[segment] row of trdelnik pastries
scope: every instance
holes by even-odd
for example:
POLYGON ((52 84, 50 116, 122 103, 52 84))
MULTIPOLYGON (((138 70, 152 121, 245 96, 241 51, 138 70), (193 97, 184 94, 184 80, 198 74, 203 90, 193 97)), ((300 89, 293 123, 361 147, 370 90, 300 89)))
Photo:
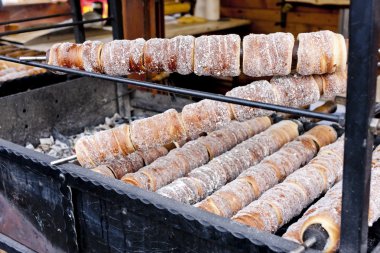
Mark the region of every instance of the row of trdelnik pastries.
POLYGON ((345 71, 347 60, 347 50, 345 40, 342 35, 329 31, 317 31, 319 32, 303 33, 299 34, 296 41, 292 34, 279 32, 266 35, 262 34, 251 34, 244 37, 242 42, 237 34, 201 36, 196 38, 192 36, 178 36, 171 39, 154 38, 147 40, 141 38, 134 40, 117 40, 105 43, 97 41, 87 41, 81 45, 67 42, 54 44, 47 54, 48 64, 119 76, 127 75, 133 73, 156 72, 176 72, 184 75, 192 73, 202 76, 238 76, 242 72, 247 75, 254 77, 287 75, 291 73, 292 65, 296 66, 296 72, 302 75, 324 74, 339 71, 345 71), (241 43, 243 54, 241 65, 241 43))
MULTIPOLYGON (((334 252, 339 249, 341 225, 342 205, 342 181, 339 181, 336 185, 327 192, 324 197, 319 200, 314 204, 310 206, 300 219, 289 227, 283 237, 299 243, 303 243, 304 235, 308 229, 316 225, 322 227, 328 235, 328 239, 323 249, 324 252, 334 252)), ((375 222, 379 220, 380 216, 380 146, 377 146, 372 155, 372 167, 370 187, 371 188, 369 202, 368 224, 369 228, 373 226, 375 222)))
MULTIPOLYGON (((198 102, 189 104, 183 107, 181 114, 173 109, 168 110, 164 112, 151 117, 134 121, 129 125, 124 125, 117 127, 111 131, 106 131, 97 133, 91 136, 84 137, 78 140, 76 144, 77 155, 79 160, 83 157, 88 157, 90 153, 94 153, 93 157, 99 156, 99 150, 103 149, 111 157, 117 157, 120 150, 109 146, 114 135, 119 141, 122 153, 129 154, 136 150, 153 148, 167 145, 176 142, 182 142, 188 139, 196 139, 204 133, 209 133, 225 126, 233 120, 244 121, 258 117, 272 115, 272 111, 205 99, 198 102), (102 149, 96 148, 97 145, 102 149)), ((273 77, 270 82, 263 80, 254 82, 248 85, 234 88, 226 94, 228 96, 262 102, 288 106, 291 107, 299 107, 311 104, 319 100, 320 96, 330 97, 335 95, 344 91, 346 86, 346 77, 343 72, 338 72, 331 74, 308 76, 293 75, 278 77, 273 77)))

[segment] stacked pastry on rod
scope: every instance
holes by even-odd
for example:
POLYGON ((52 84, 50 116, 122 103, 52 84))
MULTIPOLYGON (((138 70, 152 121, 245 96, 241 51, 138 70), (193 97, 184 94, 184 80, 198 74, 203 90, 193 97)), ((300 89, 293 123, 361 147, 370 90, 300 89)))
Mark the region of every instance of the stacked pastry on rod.
POLYGON ((322 148, 316 157, 310 161, 307 165, 291 174, 281 183, 274 186, 262 194, 260 198, 254 201, 238 212, 231 218, 235 221, 262 230, 270 232, 275 232, 283 225, 287 223, 294 217, 300 214, 303 209, 305 208, 323 193, 329 189, 337 182, 341 180, 343 167, 343 147, 344 141, 342 136, 336 142, 322 148))
POLYGON ((270 118, 266 117, 261 117, 243 122, 232 122, 222 129, 212 132, 206 136, 186 143, 183 147, 174 149, 167 155, 158 159, 150 165, 145 167, 134 173, 126 174, 121 180, 125 182, 147 190, 154 191, 164 186, 178 178, 186 175, 195 168, 199 167, 213 159, 217 159, 221 155, 243 141, 267 129, 271 124, 270 118))
POLYGON ((288 142, 299 136, 298 123, 289 120, 285 120, 273 125, 266 130, 258 134, 239 144, 229 151, 215 158, 208 163, 189 172, 186 177, 179 178, 168 185, 163 187, 156 192, 164 196, 189 204, 193 204, 201 200, 230 181, 235 179, 241 172, 261 161, 265 157, 276 151, 288 142))
MULTIPOLYGON (((141 149, 145 150, 168 145, 174 142, 182 142, 189 138, 196 139, 203 133, 207 133, 221 128, 233 120, 244 121, 260 116, 268 116, 273 112, 260 109, 225 103, 206 99, 192 104, 186 105, 180 114, 172 108, 163 113, 144 119, 133 121, 130 126, 126 125, 119 126, 108 133, 101 132, 81 139, 75 144, 79 162, 86 167, 98 165, 107 158, 109 160, 122 154, 126 155, 141 149), (102 149, 110 151, 102 154, 96 154, 102 149), (113 142, 117 143, 121 148, 114 148, 113 142), (91 143, 97 141, 96 145, 91 143)), ((295 76, 275 77, 270 81, 257 81, 245 86, 235 88, 226 94, 227 96, 296 107, 308 105, 319 100, 320 94, 330 96, 339 88, 343 90, 345 86, 345 75, 334 73, 316 77, 310 76, 295 76)))
POLYGON ((281 148, 280 150, 265 158, 258 164, 249 168, 242 173, 233 181, 227 184, 202 201, 194 205, 197 207, 207 211, 221 216, 230 218, 240 210, 262 195, 267 190, 285 179, 289 175, 310 161, 317 153, 320 148, 335 141, 337 137, 335 130, 328 126, 321 125, 313 128, 304 134, 298 137, 281 148))
MULTIPOLYGON (((104 175, 112 178, 121 179, 125 174, 135 172, 145 166, 150 164, 160 157, 165 156, 169 151, 164 147, 157 147, 159 148, 154 148, 146 150, 139 150, 125 156, 121 156, 113 158, 109 160, 106 160, 97 165, 95 168, 87 167, 92 169, 94 171, 104 175)), ((85 168, 86 166, 81 165, 85 168)))
POLYGON ((242 72, 247 75, 255 77, 270 76, 282 76, 291 74, 292 63, 296 62, 296 72, 302 75, 324 74, 338 72, 344 72, 346 68, 347 52, 344 36, 328 31, 315 32, 299 34, 297 43, 291 33, 276 33, 267 35, 261 34, 251 34, 244 37, 242 45, 243 53, 242 68, 240 61, 241 38, 236 34, 203 36, 196 38, 189 36, 178 36, 171 39, 165 39, 153 38, 146 41, 142 39, 130 40, 117 40, 105 43, 97 41, 87 41, 82 44, 66 43, 57 43, 47 53, 48 64, 112 75, 127 75, 131 73, 156 72, 176 72, 182 74, 194 73, 198 75, 209 76, 238 76, 242 72))
MULTIPOLYGON (((319 229, 327 233, 327 237, 326 244, 321 246, 322 250, 325 252, 332 252, 338 250, 340 237, 342 205, 342 182, 339 182, 325 194, 326 195, 309 208, 298 221, 292 224, 287 230, 283 237, 296 242, 301 243, 306 239, 305 236, 313 236, 312 229, 319 229)), ((380 145, 373 151, 372 162, 372 167, 370 189, 371 187, 369 204, 368 225, 371 227, 380 217, 380 145)))
MULTIPOLYGON (((166 155, 173 145, 170 145, 146 149, 143 142, 139 141, 135 142, 134 139, 129 137, 134 135, 130 133, 130 127, 125 124, 119 127, 103 131, 97 135, 84 137, 77 141, 75 148, 78 160, 83 167, 88 168, 94 168, 93 170, 102 174, 121 179, 125 174, 135 172, 141 168, 150 164, 158 158, 166 155)), ((177 157, 182 157, 178 153, 182 150, 188 150, 192 154, 186 154, 191 159, 195 159, 190 156, 195 155, 201 150, 206 150, 205 154, 197 157, 207 156, 207 160, 219 155, 238 143, 262 131, 271 125, 271 119, 268 117, 262 117, 243 122, 232 122, 226 125, 225 128, 212 132, 207 137, 202 137, 196 140, 199 145, 188 143, 181 149, 177 149, 170 152, 170 156, 177 157)), ((156 162, 149 167, 155 168, 156 162)), ((140 129, 138 125, 133 125, 136 129, 140 129)), ((169 116, 166 120, 172 118, 169 111, 169 116)), ((148 122, 156 123, 154 119, 148 122)), ((174 123, 169 120, 168 124, 174 123)))

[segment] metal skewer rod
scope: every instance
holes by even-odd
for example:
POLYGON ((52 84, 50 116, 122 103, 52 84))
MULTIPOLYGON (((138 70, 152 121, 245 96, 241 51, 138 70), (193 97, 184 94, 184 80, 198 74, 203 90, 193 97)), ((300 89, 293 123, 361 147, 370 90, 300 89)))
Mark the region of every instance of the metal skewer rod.
POLYGON ((289 252, 291 253, 302 253, 306 251, 306 249, 312 247, 317 241, 316 237, 312 236, 314 237, 311 237, 304 241, 305 242, 296 249, 291 251, 289 252))
POLYGON ((71 156, 55 160, 50 163, 52 165, 58 165, 72 161, 76 160, 77 158, 76 154, 71 156))
POLYGON ((26 61, 44 61, 46 60, 46 56, 22 56, 18 58, 21 60, 26 61))

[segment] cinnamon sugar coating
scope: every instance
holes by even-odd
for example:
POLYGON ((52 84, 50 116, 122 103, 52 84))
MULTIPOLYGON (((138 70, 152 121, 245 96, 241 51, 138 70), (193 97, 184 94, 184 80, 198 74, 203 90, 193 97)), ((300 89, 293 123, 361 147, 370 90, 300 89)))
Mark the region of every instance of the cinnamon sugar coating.
POLYGON ((194 103, 184 106, 181 115, 182 120, 188 136, 195 139, 202 133, 210 132, 220 128, 224 126, 231 121, 232 116, 230 112, 229 105, 225 103, 207 99, 194 103))
MULTIPOLYGON (((258 164, 244 171, 233 181, 227 184, 204 200, 196 204, 195 206, 207 211, 226 217, 230 217, 257 198, 268 189, 272 187, 306 163, 311 160, 318 151, 318 147, 313 140, 322 137, 324 133, 314 129, 282 147, 280 150, 267 157, 258 164), (316 135, 313 139, 312 135, 316 135)), ((318 129, 325 130, 323 126, 317 126, 318 129)), ((335 139, 330 140, 335 142, 335 139)))
MULTIPOLYGON (((148 190, 155 191, 170 183, 176 179, 186 175, 194 169, 203 165, 213 158, 217 157, 228 150, 232 148, 240 142, 234 135, 232 130, 228 128, 223 128, 213 132, 208 135, 186 143, 183 147, 172 150, 164 157, 158 159, 154 162, 135 173, 125 175, 122 180, 127 183, 133 184, 137 186, 148 190)), ((269 126, 268 121, 264 119, 259 119, 255 122, 262 125, 257 127, 258 132, 263 130, 269 126)), ((231 160, 223 161, 226 163, 231 163, 235 161, 231 160)), ((182 183, 179 183, 184 187, 186 186, 182 183)), ((219 162, 216 166, 220 166, 219 162)), ((253 124, 254 120, 250 122, 253 124)), ((238 123, 237 124, 242 125, 242 123, 238 123)), ((249 137, 247 134, 245 138, 249 137)))
POLYGON ((320 97, 320 93, 318 85, 314 78, 311 76, 290 75, 286 76, 281 76, 273 77, 270 82, 277 90, 280 98, 279 103, 286 106, 293 107, 300 107, 309 105, 314 103, 318 101, 320 97))
POLYGON ((102 64, 100 57, 101 57, 101 52, 103 47, 103 43, 99 41, 87 41, 82 44, 83 49, 82 53, 83 65, 85 70, 90 72, 103 73, 104 69, 103 70, 104 66, 102 64))
POLYGON ((102 50, 101 59, 102 65, 105 73, 109 75, 113 75, 122 76, 127 75, 134 72, 143 72, 143 52, 145 41, 144 39, 137 39, 135 40, 116 40, 109 42, 105 43, 102 50))
POLYGON ((219 189, 228 182, 234 179, 243 171, 259 162, 266 156, 274 152, 286 143, 290 141, 298 136, 297 125, 291 121, 283 121, 270 127, 266 130, 237 145, 229 151, 213 159, 207 164, 193 170, 187 176, 188 180, 197 181, 201 188, 201 190, 196 193, 193 192, 186 196, 179 195, 179 192, 185 192, 178 189, 181 187, 186 187, 182 185, 183 179, 181 178, 166 186, 157 191, 157 193, 165 192, 165 196, 179 200, 186 200, 188 204, 193 204, 203 199, 214 192, 214 191, 219 189), (283 144, 275 141, 274 135, 282 129, 286 129, 290 134, 283 139, 283 144), (167 189, 169 188, 173 189, 175 188, 177 193, 170 196, 167 194, 174 191, 167 189))
POLYGON ((168 40, 166 52, 167 52, 166 59, 163 69, 167 72, 176 72, 180 74, 185 75, 192 73, 194 68, 194 50, 195 38, 192 36, 177 36, 168 40))
POLYGON ((158 158, 167 155, 169 151, 164 147, 159 147, 157 148, 153 148, 146 150, 140 150, 136 151, 143 160, 145 166, 150 164, 156 160, 158 158))
MULTIPOLYGON (((337 176, 339 174, 338 170, 342 172, 343 162, 343 136, 334 143, 322 148, 316 157, 307 165, 291 174, 281 183, 268 190, 257 200, 253 202, 238 212, 232 219, 238 222, 271 232, 275 232, 280 227, 288 222, 294 217, 300 213, 302 209, 306 207, 316 198, 325 191, 327 191, 331 185, 325 185, 324 180, 319 180, 313 181, 313 185, 311 185, 310 177, 317 179, 323 178, 322 177, 314 166, 326 166, 323 161, 328 160, 333 162, 330 166, 337 176), (259 213, 255 207, 266 204, 270 206, 271 215, 264 216, 259 213), (260 216, 261 224, 257 225, 249 221, 251 218, 255 220, 260 216), (267 219, 275 215, 277 216, 277 222, 274 224, 267 219), (263 224, 270 224, 270 226, 261 225, 263 224), (330 150, 336 150, 333 152, 330 150)), ((339 179, 336 175, 335 180, 339 179)))
MULTIPOLYGON (((245 86, 237 87, 226 93, 226 96, 236 97, 253 101, 266 103, 279 104, 279 97, 276 91, 270 83, 265 80, 260 81, 256 81, 252 83, 245 86)), ((267 116, 273 113, 271 111, 250 107, 233 104, 230 104, 235 119, 239 121, 249 120, 255 117, 262 116, 267 116)))
POLYGON ((338 70, 340 71, 344 71, 346 67, 347 51, 343 36, 329 31, 317 31, 319 32, 301 33, 298 36, 299 45, 297 55, 298 60, 297 65, 297 74, 306 75, 332 73, 338 70))
POLYGON ((168 53, 167 51, 169 40, 167 39, 153 38, 151 39, 150 39, 145 42, 144 51, 144 66, 146 70, 145 71, 158 73, 164 71, 165 69, 166 62, 168 53))
POLYGON ((266 76, 285 75, 291 74, 292 53, 294 45, 294 36, 290 33, 284 33, 278 32, 266 35, 264 34, 252 34, 248 35, 243 38, 243 73, 249 76, 258 77, 266 76))
POLYGON ((210 75, 217 76, 238 76, 240 73, 240 46, 241 40, 239 36, 234 34, 227 35, 216 35, 202 36, 195 39, 194 69, 194 73, 197 75, 210 76, 210 75))
POLYGON ((163 146, 171 143, 174 141, 180 142, 186 140, 186 133, 182 125, 179 114, 174 109, 170 109, 162 113, 155 115, 151 117, 139 120, 133 121, 130 126, 130 132, 131 138, 133 145, 136 149, 148 149, 154 147, 163 146))
POLYGON ((325 99, 332 99, 336 97, 337 95, 346 93, 347 87, 347 72, 336 72, 332 74, 326 74, 322 76, 321 77, 323 81, 323 96, 321 96, 325 99))

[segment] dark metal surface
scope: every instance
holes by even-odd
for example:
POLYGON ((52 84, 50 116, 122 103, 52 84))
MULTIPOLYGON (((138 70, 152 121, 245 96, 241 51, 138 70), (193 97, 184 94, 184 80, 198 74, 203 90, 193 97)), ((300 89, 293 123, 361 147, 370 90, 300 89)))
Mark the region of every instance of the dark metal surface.
POLYGON ((75 134, 83 131, 83 127, 96 125, 104 122, 104 116, 112 116, 116 111, 117 106, 116 97, 115 84, 112 82, 88 78, 79 78, 73 80, 44 87, 26 92, 4 97, 0 97, 0 106, 1 110, 0 123, 0 138, 24 145, 27 141, 35 144, 39 143, 39 138, 44 137, 49 137, 54 129, 63 134, 68 135, 75 134))
POLYGON ((352 0, 350 7, 350 26, 348 68, 347 106, 346 115, 346 136, 344 160, 342 218, 342 224, 340 252, 366 252, 367 248, 368 220, 368 212, 370 184, 370 172, 373 137, 369 129, 369 124, 373 115, 376 90, 376 66, 377 62, 376 57, 379 32, 380 16, 380 1, 376 0, 352 0))
POLYGON ((67 80, 67 75, 57 75, 50 72, 45 73, 36 75, 28 76, 7 81, 0 83, 0 97, 8 96, 14 94, 18 93, 51 85, 56 83, 63 82, 67 80))
POLYGON ((290 113, 295 115, 302 116, 335 122, 337 122, 342 125, 344 124, 344 115, 335 115, 313 112, 311 111, 277 105, 258 102, 221 95, 208 92, 199 91, 182 88, 171 86, 157 84, 149 82, 107 75, 71 69, 54 66, 35 62, 27 62, 12 58, 3 56, 0 56, 0 59, 13 62, 34 66, 44 68, 55 71, 74 74, 79 74, 77 75, 92 77, 104 80, 114 81, 120 83, 127 84, 164 91, 185 95, 225 102, 247 106, 271 110, 279 112, 290 113))
POLYGON ((172 108, 181 111, 184 106, 195 101, 189 100, 191 99, 175 96, 172 94, 165 94, 167 95, 159 94, 154 94, 145 91, 141 91, 137 89, 137 90, 131 93, 130 100, 130 104, 133 108, 137 108, 155 112, 162 112, 172 108))
POLYGON ((111 16, 111 21, 113 37, 114 40, 119 40, 124 39, 123 32, 123 24, 122 11, 121 0, 108 0, 109 5, 109 9, 111 16))
POLYGON ((53 18, 55 17, 68 16, 72 14, 70 13, 58 13, 60 14, 55 14, 43 16, 27 18, 23 19, 12 20, 8 20, 3 22, 0 22, 0 25, 4 25, 18 23, 26 22, 31 21, 45 19, 53 18))
MULTIPOLYGON (((69 0, 70 5, 72 10, 72 18, 74 22, 79 22, 83 20, 82 13, 81 4, 80 2, 82 1, 74 0, 69 0)), ((83 24, 76 24, 78 25, 74 26, 74 33, 75 41, 78 43, 82 43, 86 40, 85 37, 85 32, 83 24)))
POLYGON ((18 242, 29 248, 39 252, 73 252, 77 251, 76 233, 75 234, 73 210, 71 199, 71 192, 65 183, 65 177, 58 169, 47 164, 53 159, 47 156, 0 139, 0 206, 4 207, 0 213, 0 220, 2 220, 0 228, 0 232, 13 240, 18 242))
MULTIPOLYGON (((70 27, 74 27, 74 32, 76 28, 76 26, 85 24, 90 23, 94 23, 102 21, 109 20, 109 18, 99 18, 101 19, 96 19, 81 21, 75 21, 70 23, 66 23, 53 25, 49 25, 38 27, 34 27, 21 29, 13 31, 7 31, 0 33, 0 37, 8 35, 23 33, 27 32, 43 30, 55 28, 70 27)), ((81 41, 76 41, 79 42, 81 41)))
POLYGON ((78 234, 81 235, 78 243, 80 251, 87 252, 133 252, 137 251, 144 252, 286 252, 297 247, 296 244, 271 234, 258 231, 201 210, 135 187, 125 184, 120 181, 103 177, 91 171, 80 169, 72 163, 60 166, 65 173, 67 181, 72 188, 75 213, 78 234))

